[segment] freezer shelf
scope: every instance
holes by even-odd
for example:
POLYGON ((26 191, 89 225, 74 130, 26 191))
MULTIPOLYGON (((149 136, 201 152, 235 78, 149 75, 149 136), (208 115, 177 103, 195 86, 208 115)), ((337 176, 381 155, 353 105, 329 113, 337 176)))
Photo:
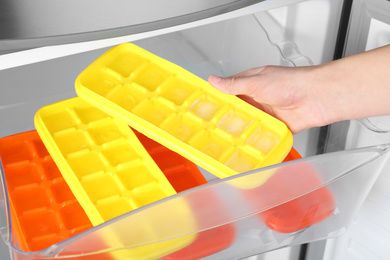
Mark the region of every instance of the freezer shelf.
MULTIPOLYGON (((284 123, 252 106, 235 96, 221 93, 212 87, 206 82, 188 71, 133 44, 127 43, 115 47, 109 50, 94 62, 79 75, 76 81, 76 92, 83 99, 114 117, 119 119, 151 138, 189 159, 218 177, 222 178, 281 162, 286 156, 291 148, 293 139, 291 133, 284 123)), ((250 187, 261 184, 264 180, 260 179, 243 185, 250 187)))

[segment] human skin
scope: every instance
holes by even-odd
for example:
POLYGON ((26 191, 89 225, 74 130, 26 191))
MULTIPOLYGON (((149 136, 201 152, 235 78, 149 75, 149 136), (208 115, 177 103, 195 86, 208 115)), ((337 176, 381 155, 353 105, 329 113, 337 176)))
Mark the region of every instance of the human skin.
POLYGON ((267 66, 254 68, 226 78, 210 75, 208 80, 212 86, 225 93, 239 96, 244 100, 283 121, 294 134, 309 128, 323 126, 338 121, 390 114, 390 45, 320 65, 305 67, 295 67, 267 66))

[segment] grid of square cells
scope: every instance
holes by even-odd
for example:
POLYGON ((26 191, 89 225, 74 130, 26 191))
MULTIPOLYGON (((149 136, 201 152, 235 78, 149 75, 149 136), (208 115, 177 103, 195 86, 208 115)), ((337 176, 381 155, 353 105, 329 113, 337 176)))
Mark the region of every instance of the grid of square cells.
POLYGON ((91 227, 92 225, 87 216, 69 188, 41 140, 36 131, 29 131, 0 139, 0 156, 2 160, 9 195, 12 207, 14 207, 12 219, 16 222, 13 226, 20 249, 27 251, 35 251, 43 249, 91 227))
POLYGON ((202 88, 182 77, 171 72, 158 64, 132 52, 127 52, 117 56, 112 60, 101 66, 97 73, 84 79, 84 86, 93 86, 93 91, 104 97, 128 111, 167 132, 181 141, 220 162, 239 173, 254 169, 261 163, 266 155, 273 149, 280 139, 276 133, 268 129, 260 120, 255 118, 243 109, 233 106, 214 93, 202 88))
MULTIPOLYGON (((52 111, 50 115, 44 117, 43 120, 55 143, 79 182, 70 184, 76 190, 82 190, 89 196, 89 201, 82 201, 81 203, 89 216, 97 211, 102 219, 98 222, 106 221, 129 211, 174 194, 174 190, 137 138, 128 126, 109 116, 105 113, 78 98, 64 101, 66 109, 60 109, 56 111, 55 107, 51 107, 52 111)), ((93 225, 101 224, 92 221, 93 225)))

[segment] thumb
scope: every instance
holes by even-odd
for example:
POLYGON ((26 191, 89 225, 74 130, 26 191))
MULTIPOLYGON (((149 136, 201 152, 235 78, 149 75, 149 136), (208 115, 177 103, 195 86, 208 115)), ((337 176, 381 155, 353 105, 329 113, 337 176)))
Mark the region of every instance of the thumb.
POLYGON ((215 75, 210 75, 208 79, 209 84, 220 91, 228 94, 235 95, 246 95, 251 94, 252 90, 253 82, 254 78, 252 77, 231 77, 225 78, 219 77, 215 75))

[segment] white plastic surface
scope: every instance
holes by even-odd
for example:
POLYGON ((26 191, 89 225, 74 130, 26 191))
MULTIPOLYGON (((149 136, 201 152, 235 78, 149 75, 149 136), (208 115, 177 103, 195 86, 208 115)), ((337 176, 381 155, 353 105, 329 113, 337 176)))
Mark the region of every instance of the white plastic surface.
POLYGON ((61 45, 44 47, 31 50, 22 51, 15 53, 7 54, 0 56, 0 70, 21 66, 47 60, 71 55, 89 51, 100 48, 104 48, 116 45, 125 42, 130 42, 155 36, 162 35, 187 29, 220 21, 227 20, 261 11, 267 10, 303 1, 304 0, 274 0, 272 1, 266 1, 244 8, 228 13, 214 17, 181 25, 161 29, 149 32, 141 33, 133 35, 87 42, 61 45))

